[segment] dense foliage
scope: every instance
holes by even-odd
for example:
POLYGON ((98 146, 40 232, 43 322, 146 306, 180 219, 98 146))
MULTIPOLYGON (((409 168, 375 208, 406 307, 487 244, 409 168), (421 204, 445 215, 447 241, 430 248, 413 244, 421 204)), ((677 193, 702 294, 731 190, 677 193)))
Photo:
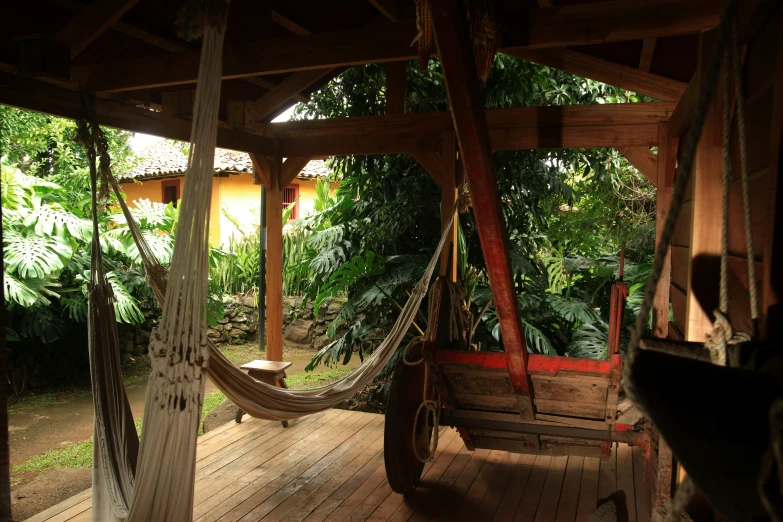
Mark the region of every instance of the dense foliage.
MULTIPOLYGON (((1 158, 4 264, 3 269, 7 341, 14 388, 19 392, 30 383, 35 384, 85 372, 87 359, 86 343, 87 285, 89 277, 92 230, 88 167, 84 150, 73 142, 75 122, 0 106, 2 146, 8 153, 1 158)), ((124 218, 111 200, 99 209, 99 223, 105 268, 114 292, 117 320, 126 323, 143 322, 142 306, 155 307, 153 296, 145 281, 140 258, 124 218)), ((143 200, 131 205, 134 216, 156 257, 167 266, 173 251, 177 213, 175 207, 143 200)), ((130 167, 129 133, 106 130, 115 173, 130 167)), ((222 313, 219 288, 212 285, 210 304, 211 317, 222 313)), ((215 264, 222 253, 214 250, 210 260, 215 264)))
MULTIPOLYGON (((498 151, 493 158, 509 232, 514 273, 530 351, 602 358, 605 354, 609 287, 616 278, 620 244, 628 240, 628 276, 642 280, 653 242, 654 190, 615 150, 568 150, 498 151)), ((305 290, 317 307, 325 297, 339 293, 348 295, 348 304, 329 330, 330 334, 343 333, 314 359, 314 363, 349 359, 352 353, 371 348, 381 325, 388 323, 420 274, 439 237, 440 187, 407 155, 334 157, 333 167, 342 180, 332 205, 311 222, 329 224, 313 228, 305 258, 311 281, 305 290)), ((631 103, 639 100, 633 93, 505 56, 498 55, 483 92, 487 108, 596 103, 631 103)), ((385 68, 380 64, 349 69, 312 96, 311 103, 297 107, 298 118, 362 116, 385 113, 385 68)), ((459 278, 471 301, 475 317, 488 300, 486 268, 471 213, 460 217, 459 278)), ((412 62, 407 71, 407 112, 445 111, 449 109, 438 63, 432 62, 424 73, 412 62)), ((491 304, 475 336, 485 350, 500 349, 500 333, 491 304)), ((424 314, 416 321, 421 329, 426 327, 424 314)))

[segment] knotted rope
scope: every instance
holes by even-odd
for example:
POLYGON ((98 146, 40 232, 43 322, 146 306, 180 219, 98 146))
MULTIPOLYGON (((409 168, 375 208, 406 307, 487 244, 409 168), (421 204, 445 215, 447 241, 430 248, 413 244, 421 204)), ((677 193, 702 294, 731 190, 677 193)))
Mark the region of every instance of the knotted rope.
POLYGON ((733 179, 733 170, 731 148, 731 125, 733 114, 737 114, 740 151, 741 176, 743 191, 743 208, 748 264, 750 311, 755 336, 758 310, 754 266, 753 237, 752 233, 745 125, 745 104, 742 88, 741 67, 738 48, 739 46, 738 23, 735 16, 728 36, 729 42, 724 51, 724 66, 722 71, 723 89, 723 151, 724 161, 722 183, 722 222, 719 309, 714 312, 715 318, 713 329, 704 345, 708 349, 712 363, 725 366, 728 345, 739 344, 750 340, 751 336, 740 332, 734 332, 728 316, 728 297, 729 207, 730 185, 733 179), (732 82, 735 95, 735 106, 732 108, 732 82))
MULTIPOLYGON (((427 462, 433 459, 438 443, 440 420, 440 400, 428 398, 431 376, 431 370, 426 363, 424 369, 424 379, 422 401, 416 412, 412 432, 413 447, 416 458, 422 462, 427 462), (425 423, 432 416, 432 430, 426 452, 422 453, 416 441, 422 412, 425 423)), ((460 306, 465 294, 457 285, 447 281, 443 283, 436 281, 430 288, 430 296, 428 306, 428 327, 424 337, 428 341, 432 341, 435 330, 433 327, 438 324, 443 287, 447 286, 449 291, 451 307, 449 318, 449 340, 456 340, 467 331, 460 306)), ((466 183, 462 185, 453 212, 460 213, 467 212, 471 205, 471 197, 466 183)), ((405 365, 412 366, 417 366, 425 362, 424 356, 417 360, 410 360, 408 356, 413 342, 403 352, 402 360, 405 365)), ((453 218, 448 222, 451 224, 453 218)))
MULTIPOLYGON (((724 95, 724 162, 722 207, 723 217, 720 292, 719 309, 716 313, 714 329, 705 345, 710 351, 711 359, 717 364, 725 364, 727 345, 744 339, 740 334, 734 334, 727 317, 728 303, 727 279, 728 245, 728 196, 731 177, 731 110, 729 74, 733 71, 740 142, 746 243, 748 251, 749 292, 754 330, 757 319, 756 287, 753 266, 752 233, 750 223, 750 216, 745 125, 745 108, 741 84, 741 67, 738 48, 739 44, 737 12, 738 0, 727 0, 717 31, 715 46, 700 91, 690 126, 684 138, 680 166, 675 183, 669 210, 656 251, 652 272, 646 287, 640 312, 632 329, 624 373, 624 388, 629 397, 641 412, 646 413, 638 398, 638 392, 632 376, 642 335, 645 329, 656 290, 673 236, 675 226, 680 213, 694 163, 698 145, 724 55, 726 59, 723 76, 724 95)), ((667 521, 677 521, 695 490, 690 477, 686 477, 668 506, 667 521)))

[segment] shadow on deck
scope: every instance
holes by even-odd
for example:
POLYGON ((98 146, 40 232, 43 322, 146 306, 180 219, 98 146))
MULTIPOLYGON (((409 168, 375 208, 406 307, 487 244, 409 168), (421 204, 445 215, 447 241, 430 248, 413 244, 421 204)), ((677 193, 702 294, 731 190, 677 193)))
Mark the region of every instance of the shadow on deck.
MULTIPOLYGON (((534 456, 487 450, 467 451, 455 430, 446 428, 442 433, 435 461, 426 465, 421 486, 406 498, 391 491, 386 480, 383 461, 383 415, 333 410, 303 419, 284 430, 279 423, 246 418, 242 424, 228 423, 199 438, 194 521, 318 521, 365 520, 564 521, 585 520, 600 499, 618 491, 614 498, 624 498, 628 516, 618 520, 648 522, 641 450, 623 444, 614 446, 610 458, 602 460, 595 458, 534 456)), ((32 521, 91 521, 91 497, 89 489, 27 520, 32 521)))

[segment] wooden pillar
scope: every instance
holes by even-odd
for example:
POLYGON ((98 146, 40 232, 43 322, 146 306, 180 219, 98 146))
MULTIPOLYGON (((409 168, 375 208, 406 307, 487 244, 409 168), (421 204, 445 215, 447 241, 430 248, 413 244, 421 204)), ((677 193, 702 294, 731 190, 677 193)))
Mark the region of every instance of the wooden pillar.
MULTIPOLYGON (((689 261, 687 283, 686 317, 684 327, 685 341, 704 342, 707 334, 711 331, 713 322, 712 311, 718 306, 719 264, 721 245, 722 210, 721 205, 723 161, 722 134, 722 88, 716 88, 705 121, 701 138, 697 150, 690 181, 690 188, 692 195, 692 208, 690 226, 689 261), (706 313, 696 297, 694 290, 697 285, 703 300, 706 304, 706 313), (702 261, 708 257, 713 258, 715 262, 706 263, 702 261), (698 263, 694 269, 694 259, 698 263)), ((703 55, 700 61, 702 67, 706 67, 709 55, 712 51, 712 46, 705 43, 715 36, 709 33, 702 36, 702 42, 700 51, 703 55)))
POLYGON ((386 115, 397 114, 404 114, 406 105, 406 62, 389 62, 387 65, 386 106, 386 115))
MULTIPOLYGON (((456 138, 453 130, 443 131, 442 157, 442 175, 441 186, 442 190, 441 211, 441 230, 445 229, 451 216, 458 194, 456 182, 456 138)), ((457 282, 457 237, 458 217, 454 216, 451 230, 441 254, 440 269, 440 275, 444 276, 453 282, 457 282)))
MULTIPOLYGON (((677 140, 670 137, 668 123, 659 123, 659 143, 657 159, 656 206, 656 248, 659 243, 664 224, 667 217, 673 191, 673 182, 676 163, 677 140)), ((669 330, 669 315, 671 260, 671 248, 669 248, 655 296, 653 307, 652 336, 660 338, 667 338, 669 330)))
MULTIPOLYGON (((7 365, 5 333, 0 338, 0 376, 3 376, 0 380, 0 520, 11 520, 10 470, 10 449, 9 445, 7 389, 7 365)), ((5 326, 4 284, 0 284, 0 324, 5 326)), ((0 244, 2 241, 2 212, 0 208, 0 244)), ((3 273, 0 271, 0 283, 3 283, 3 273)), ((0 251, 0 260, 3 255, 0 251)))
POLYGON ((280 158, 276 158, 271 163, 270 179, 266 192, 267 248, 267 279, 266 334, 267 338, 266 349, 266 359, 273 361, 283 361, 283 315, 282 311, 283 297, 283 286, 282 227, 282 189, 279 182, 280 170, 280 158))
MULTIPOLYGON (((528 353, 526 349, 517 296, 512 276, 509 242, 496 177, 493 169, 490 137, 473 51, 464 5, 450 0, 431 0, 432 22, 454 124, 466 177, 470 187, 475 219, 490 281, 504 346, 510 380, 516 396, 521 419, 534 419, 532 388, 527 370, 528 353)), ((537 443, 531 443, 533 449, 537 449, 537 443)))

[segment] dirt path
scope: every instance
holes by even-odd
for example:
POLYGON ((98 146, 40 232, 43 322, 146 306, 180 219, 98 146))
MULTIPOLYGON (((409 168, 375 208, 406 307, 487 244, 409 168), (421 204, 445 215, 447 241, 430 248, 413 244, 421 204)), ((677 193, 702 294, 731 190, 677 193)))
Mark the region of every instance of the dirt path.
MULTIPOLYGON (((32 457, 60 447, 91 438, 93 430, 93 412, 92 397, 88 395, 74 399, 68 402, 44 407, 30 412, 14 414, 9 418, 10 450, 11 466, 23 463, 32 457)), ((135 419, 143 416, 146 391, 146 379, 126 387, 131 409, 135 419)), ((305 367, 310 361, 310 355, 298 355, 285 358, 294 364, 287 373, 291 375, 302 373, 305 367)), ((210 393, 218 389, 208 380, 205 393, 210 393)), ((358 366, 358 358, 353 358, 348 367, 358 366)))
MULTIPOLYGON (((86 395, 66 402, 44 407, 28 412, 11 415, 9 421, 11 466, 21 464, 34 456, 90 438, 93 432, 93 408, 91 395, 86 395)), ((41 474, 30 473, 23 477, 25 482, 12 488, 13 521, 21 521, 91 486, 91 469, 55 469, 41 474)), ((146 392, 146 379, 125 387, 135 419, 143 416, 146 392)), ((302 373, 309 362, 312 354, 299 353, 284 358, 294 364, 287 373, 291 375, 302 373)), ((213 382, 207 381, 206 394, 217 390, 213 382)), ((359 365, 359 358, 353 358, 347 367, 353 368, 359 365)))

